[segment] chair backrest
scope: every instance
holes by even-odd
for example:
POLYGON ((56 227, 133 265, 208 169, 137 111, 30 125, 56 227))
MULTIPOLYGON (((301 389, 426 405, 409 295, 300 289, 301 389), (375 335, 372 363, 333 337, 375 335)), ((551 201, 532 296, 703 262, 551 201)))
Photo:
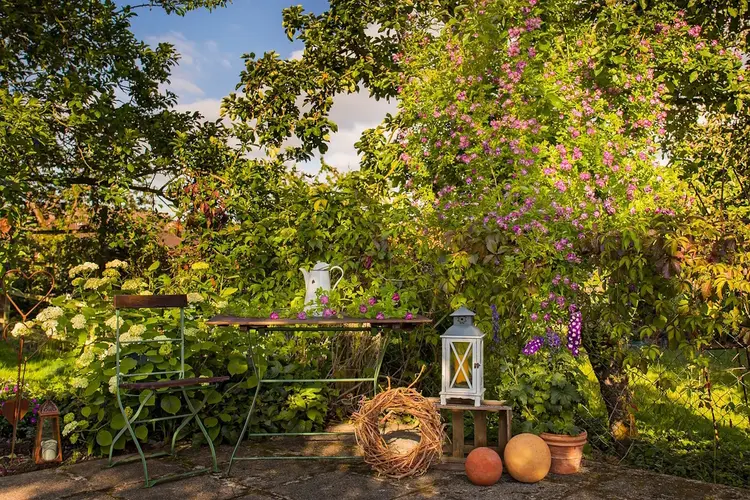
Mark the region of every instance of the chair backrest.
POLYGON ((169 308, 186 307, 188 303, 186 295, 116 295, 114 298, 114 307, 116 308, 169 308))
POLYGON ((119 381, 124 377, 148 375, 170 375, 177 374, 180 379, 184 378, 185 368, 185 344, 184 309, 188 304, 187 295, 115 295, 113 300, 116 318, 116 378, 119 392, 119 381), (145 339, 124 342, 120 340, 120 309, 147 309, 149 308, 160 309, 175 308, 180 308, 180 339, 145 339), (170 370, 159 372, 151 372, 147 374, 123 374, 120 370, 120 356, 123 343, 131 344, 140 343, 161 343, 164 342, 180 343, 180 370, 170 370))

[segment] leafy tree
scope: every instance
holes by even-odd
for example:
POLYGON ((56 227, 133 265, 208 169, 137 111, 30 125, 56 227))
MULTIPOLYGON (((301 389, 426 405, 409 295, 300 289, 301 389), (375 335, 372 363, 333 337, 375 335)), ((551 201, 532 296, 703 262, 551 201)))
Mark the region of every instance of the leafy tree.
MULTIPOLYGON (((111 1, 72 0, 68 1, 23 1, 0 2, 0 117, 0 177, 2 238, 11 242, 10 249, 27 237, 35 222, 29 213, 46 205, 51 212, 60 216, 70 209, 72 217, 79 217, 84 208, 91 213, 90 224, 99 233, 98 242, 105 252, 114 229, 115 213, 142 207, 143 197, 165 197, 165 190, 157 179, 172 178, 180 174, 182 166, 174 162, 174 142, 179 132, 186 133, 196 126, 197 114, 176 112, 171 107, 177 102, 174 93, 161 90, 178 58, 172 46, 163 43, 153 48, 136 39, 130 29, 130 23, 138 7, 157 7, 180 15, 191 8, 224 6, 225 0, 178 1, 174 0, 154 1, 135 7, 118 5, 111 1)), ((0 256, 0 260, 7 261, 17 255, 20 246, 0 256)))

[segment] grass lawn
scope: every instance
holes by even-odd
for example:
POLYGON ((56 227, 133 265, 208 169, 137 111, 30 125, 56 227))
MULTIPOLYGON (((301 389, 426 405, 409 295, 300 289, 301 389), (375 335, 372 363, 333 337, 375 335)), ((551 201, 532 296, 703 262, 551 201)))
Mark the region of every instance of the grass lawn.
MULTIPOLYGON (((743 391, 742 376, 745 372, 740 365, 737 351, 707 351, 706 356, 710 387, 710 396, 702 368, 688 362, 678 353, 666 351, 659 362, 650 366, 647 372, 631 371, 630 377, 638 436, 623 462, 663 472, 711 482, 719 482, 746 487, 750 486, 750 415, 743 391)), ((588 377, 587 385, 588 409, 594 420, 602 423, 601 428, 590 430, 589 441, 598 449, 607 452, 609 439, 606 427, 606 413, 591 366, 586 360, 584 370, 588 377)))
MULTIPOLYGON (((29 359, 26 370, 26 390, 32 397, 41 397, 45 396, 54 397, 62 393, 66 396, 69 389, 67 382, 68 378, 65 374, 66 368, 75 361, 67 354, 49 345, 43 347, 41 351, 29 359)), ((15 386, 17 379, 17 353, 18 343, 13 339, 4 342, 0 340, 0 391, 6 385, 15 386)), ((31 351, 25 350, 26 355, 31 351)))

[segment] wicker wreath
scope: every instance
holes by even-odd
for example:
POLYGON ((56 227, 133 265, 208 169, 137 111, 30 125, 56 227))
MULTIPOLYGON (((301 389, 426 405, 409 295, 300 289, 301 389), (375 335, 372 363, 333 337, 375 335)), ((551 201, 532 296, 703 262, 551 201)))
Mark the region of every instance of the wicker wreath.
POLYGON ((358 411, 353 415, 355 434, 358 445, 362 448, 365 461, 378 472, 392 478, 399 478, 424 474, 431 464, 442 458, 443 428, 439 412, 434 404, 410 387, 391 389, 378 394, 372 399, 363 401, 358 411), (419 421, 420 439, 419 443, 407 453, 397 453, 387 445, 380 432, 380 424, 394 413, 411 415, 419 421))

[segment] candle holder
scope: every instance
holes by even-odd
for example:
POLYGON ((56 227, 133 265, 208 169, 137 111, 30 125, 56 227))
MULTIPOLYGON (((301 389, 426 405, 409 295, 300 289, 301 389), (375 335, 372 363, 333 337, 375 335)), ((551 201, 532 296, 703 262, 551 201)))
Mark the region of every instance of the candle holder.
POLYGON ((53 463, 58 463, 62 462, 62 444, 60 434, 59 411, 56 405, 52 401, 48 400, 41 405, 38 414, 38 418, 37 433, 34 452, 34 456, 36 464, 53 463))

